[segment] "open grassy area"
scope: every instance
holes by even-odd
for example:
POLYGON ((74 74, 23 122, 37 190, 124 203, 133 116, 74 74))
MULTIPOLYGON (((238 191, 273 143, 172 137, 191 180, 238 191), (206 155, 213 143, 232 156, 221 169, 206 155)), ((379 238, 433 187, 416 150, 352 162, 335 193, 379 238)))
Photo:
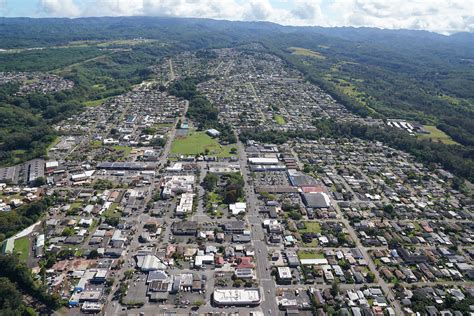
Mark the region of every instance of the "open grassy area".
MULTIPOLYGON (((355 100, 360 104, 368 109, 371 113, 375 113, 376 111, 368 105, 367 101, 372 98, 363 92, 362 92, 353 84, 347 80, 343 78, 338 77, 338 75, 326 74, 325 77, 327 80, 332 82, 337 88, 340 92, 351 98, 355 100)), ((337 72, 339 66, 334 66, 334 72, 337 72)))
POLYGON ((458 145, 458 143, 451 139, 451 137, 447 135, 447 134, 440 130, 435 126, 431 125, 424 125, 425 130, 426 130, 430 133, 428 134, 422 134, 418 135, 418 138, 428 140, 430 140, 434 142, 440 142, 444 144, 451 145, 458 145))
POLYGON ((319 252, 304 250, 299 250, 297 254, 298 254, 299 259, 323 259, 325 258, 323 254, 319 252))
POLYGON ((290 47, 289 50, 295 55, 305 56, 323 60, 327 58, 326 57, 320 53, 312 50, 299 47, 290 47))
POLYGON ((93 149, 97 149, 101 147, 102 145, 102 141, 98 140, 93 140, 92 142, 91 140, 90 147, 93 149))
POLYGON ((299 232, 302 233, 321 233, 321 228, 319 223, 317 222, 306 221, 304 222, 305 226, 305 229, 300 229, 299 232))
POLYGON ((214 192, 209 192, 208 194, 209 202, 213 204, 221 204, 222 202, 222 198, 218 193, 214 192))
POLYGON ((115 202, 113 203, 112 203, 110 207, 106 210, 104 212, 102 215, 106 218, 117 217, 119 218, 121 216, 121 212, 118 211, 117 208, 119 204, 115 202))
POLYGON ((274 118, 275 122, 279 125, 285 125, 286 123, 286 122, 283 116, 279 115, 275 115, 274 118))
POLYGON ((175 138, 172 144, 171 151, 172 154, 193 155, 205 153, 206 149, 209 151, 209 155, 220 157, 228 157, 232 156, 229 151, 236 146, 231 145, 221 146, 217 140, 211 137, 204 132, 191 132, 188 136, 175 138))
POLYGON ((48 152, 61 141, 61 138, 58 136, 57 135, 54 139, 49 145, 46 149, 46 152, 48 152))
POLYGON ((104 103, 108 98, 104 98, 102 99, 87 101, 83 102, 83 105, 87 107, 93 107, 98 106, 104 103))
POLYGON ((26 237, 19 238, 14 241, 14 249, 15 253, 19 253, 20 255, 20 260, 25 261, 29 260, 28 259, 31 246, 28 236, 24 236, 26 237))
POLYGON ((116 152, 118 155, 119 156, 117 160, 121 161, 128 157, 130 155, 132 148, 128 146, 124 146, 116 145, 112 147, 116 152))
POLYGON ((83 206, 81 202, 75 202, 71 204, 70 209, 70 210, 81 209, 83 206))

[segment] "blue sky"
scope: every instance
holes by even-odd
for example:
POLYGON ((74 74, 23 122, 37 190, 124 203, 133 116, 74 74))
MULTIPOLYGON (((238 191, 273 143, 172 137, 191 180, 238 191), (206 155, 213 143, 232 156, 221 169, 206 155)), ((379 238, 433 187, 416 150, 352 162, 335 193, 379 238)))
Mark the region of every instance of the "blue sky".
POLYGON ((287 25, 355 26, 368 26, 384 28, 392 28, 420 29, 444 33, 451 33, 463 31, 474 32, 474 0, 314 0, 0 0, 0 15, 10 17, 22 16, 35 17, 69 17, 73 18, 87 16, 125 16, 140 15, 190 17, 201 17, 221 19, 252 21, 269 21, 287 25))

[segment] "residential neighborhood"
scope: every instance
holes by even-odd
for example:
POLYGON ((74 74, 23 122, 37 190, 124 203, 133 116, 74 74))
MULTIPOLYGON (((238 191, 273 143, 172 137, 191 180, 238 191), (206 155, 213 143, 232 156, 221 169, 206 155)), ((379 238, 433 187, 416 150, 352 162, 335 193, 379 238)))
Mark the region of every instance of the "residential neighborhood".
MULTIPOLYGON (((212 50, 214 59, 188 52, 164 59, 152 69, 155 80, 136 85, 131 91, 108 99, 54 125, 59 135, 50 148, 46 159, 36 159, 10 167, 0 168, 0 211, 5 212, 44 198, 53 200, 46 217, 4 242, 2 252, 17 253, 38 274, 43 273, 49 290, 68 302, 63 315, 378 315, 466 315, 474 313, 474 239, 472 191, 456 188, 455 177, 436 164, 424 165, 411 155, 378 142, 352 138, 295 138, 276 144, 253 140, 221 141, 222 132, 216 128, 199 129, 199 124, 187 115, 192 101, 172 95, 166 88, 175 80, 198 75, 209 76, 197 85, 197 90, 218 109, 218 122, 228 124, 237 136, 247 129, 258 127, 263 131, 316 131, 314 120, 330 119, 372 126, 395 123, 355 115, 276 56, 261 51, 258 43, 240 48, 212 50)), ((24 82, 21 91, 59 91, 70 88, 70 82, 59 77, 20 73, 0 73, 0 80, 24 82)), ((400 128, 417 134, 415 126, 405 121, 400 128)))

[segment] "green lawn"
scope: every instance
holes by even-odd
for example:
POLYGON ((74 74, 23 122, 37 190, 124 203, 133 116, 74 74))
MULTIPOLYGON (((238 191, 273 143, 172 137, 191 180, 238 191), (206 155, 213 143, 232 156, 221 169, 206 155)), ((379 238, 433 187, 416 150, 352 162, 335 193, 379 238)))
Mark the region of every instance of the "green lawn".
POLYGON ((60 137, 55 137, 53 141, 49 144, 46 150, 46 152, 49 152, 51 149, 52 148, 57 145, 60 141, 61 140, 60 137))
POLYGON ((310 221, 304 221, 305 227, 306 225, 305 229, 300 229, 299 232, 302 233, 321 233, 321 228, 319 223, 318 222, 310 221))
POLYGON ((297 252, 299 259, 325 259, 324 254, 317 252, 305 250, 301 250, 297 252))
POLYGON ((309 49, 298 47, 290 47, 289 50, 293 53, 291 54, 309 57, 322 60, 326 59, 326 57, 320 53, 309 49))
POLYGON ((29 260, 28 259, 31 245, 28 236, 24 236, 26 237, 19 238, 14 241, 14 250, 15 252, 20 254, 20 260, 25 261, 29 260))
POLYGON ((101 215, 107 218, 110 217, 121 217, 121 213, 120 212, 116 212, 116 210, 119 205, 119 204, 115 202, 113 203, 112 203, 110 207, 106 210, 105 209, 104 213, 101 215))
POLYGON ((127 146, 114 145, 113 148, 114 150, 121 153, 119 160, 122 160, 128 157, 129 156, 132 149, 131 147, 127 146))
POLYGON ((318 239, 314 238, 313 238, 311 242, 309 243, 302 242, 302 247, 313 248, 318 247, 319 244, 318 239))
POLYGON ((218 193, 214 192, 209 192, 208 194, 209 202, 217 204, 221 204, 222 202, 222 198, 218 193))
POLYGON ((102 141, 98 140, 93 140, 92 142, 91 140, 90 147, 93 149, 97 149, 101 147, 102 145, 102 141))
POLYGON ((83 105, 87 107, 93 107, 98 106, 104 103, 108 98, 102 98, 104 99, 92 100, 83 102, 83 105))
POLYGON ((221 146, 217 140, 211 137, 204 132, 191 132, 188 136, 184 137, 178 137, 173 141, 171 149, 171 154, 194 155, 204 153, 207 148, 209 151, 209 155, 220 157, 228 157, 232 156, 230 153, 231 148, 236 146, 231 145, 221 146))
POLYGON ((275 115, 274 118, 275 122, 279 125, 285 125, 286 123, 286 122, 283 116, 281 115, 275 115))
POLYGON ((459 144, 450 138, 447 134, 440 130, 435 126, 431 125, 424 125, 425 130, 426 130, 430 133, 428 134, 421 134, 417 136, 419 137, 417 138, 430 140, 434 142, 440 142, 444 144, 450 145, 454 145, 459 144))

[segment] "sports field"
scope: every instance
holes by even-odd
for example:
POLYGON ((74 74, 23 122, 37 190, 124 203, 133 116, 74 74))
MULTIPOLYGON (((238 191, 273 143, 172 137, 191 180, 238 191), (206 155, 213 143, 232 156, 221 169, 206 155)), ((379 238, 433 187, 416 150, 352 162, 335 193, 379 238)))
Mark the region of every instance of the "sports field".
POLYGON ((30 241, 28 237, 29 236, 27 236, 16 239, 14 243, 14 252, 20 254, 20 259, 23 261, 27 261, 29 256, 30 246, 30 241))
POLYGON ((236 147, 232 145, 221 146, 217 140, 211 137, 204 132, 190 132, 188 136, 182 137, 176 137, 172 144, 171 151, 172 154, 193 155, 201 154, 206 152, 206 148, 209 152, 208 155, 220 157, 229 157, 233 155, 230 152, 231 148, 236 147))

